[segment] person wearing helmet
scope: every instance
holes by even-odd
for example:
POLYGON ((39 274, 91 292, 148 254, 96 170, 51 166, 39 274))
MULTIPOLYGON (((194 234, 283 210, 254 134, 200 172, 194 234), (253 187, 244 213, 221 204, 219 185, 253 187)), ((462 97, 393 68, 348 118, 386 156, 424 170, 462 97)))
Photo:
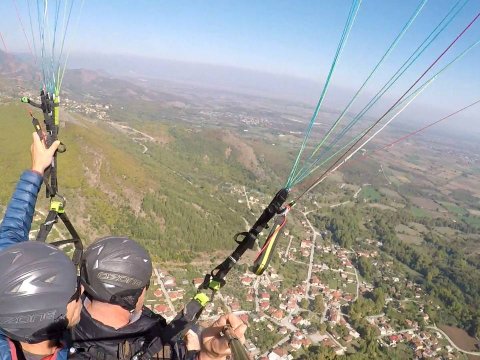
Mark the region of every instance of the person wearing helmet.
POLYGON ((32 168, 21 175, 0 227, 0 360, 15 359, 37 359, 61 360, 67 358, 67 347, 60 342, 66 337, 67 329, 78 323, 82 304, 80 300, 82 287, 77 279, 76 268, 66 255, 55 247, 44 243, 28 241, 28 234, 30 230, 36 202, 43 178, 43 172, 51 163, 53 155, 60 142, 55 142, 48 150, 35 132, 31 149, 32 159, 32 168))
MULTIPOLYGON (((148 252, 135 241, 125 237, 109 236, 98 240, 90 245, 84 252, 81 269, 81 280, 86 294, 80 322, 73 331, 74 342, 77 352, 72 358, 87 359, 129 359, 142 348, 143 343, 147 342, 160 335, 165 324, 165 319, 144 307, 145 293, 148 288, 152 272, 152 263, 148 252)), ((202 346, 193 332, 188 333, 186 347, 182 344, 171 344, 171 358, 184 359, 188 351, 203 349, 197 354, 202 360, 221 359, 230 353, 226 339, 221 339, 219 335, 223 327, 217 322, 213 327, 205 329, 202 346)), ((231 323, 239 338, 243 338, 246 327, 240 319, 233 315, 223 317, 218 321, 231 323)))
POLYGON ((152 272, 152 263, 149 255, 146 250, 134 241, 125 237, 115 237, 111 236, 99 239, 90 245, 84 252, 81 267, 81 282, 85 289, 84 305, 80 322, 73 331, 76 353, 73 358, 129 359, 141 346, 143 342, 151 332, 165 325, 165 320, 160 316, 155 314, 143 305, 146 291, 149 285, 152 272))

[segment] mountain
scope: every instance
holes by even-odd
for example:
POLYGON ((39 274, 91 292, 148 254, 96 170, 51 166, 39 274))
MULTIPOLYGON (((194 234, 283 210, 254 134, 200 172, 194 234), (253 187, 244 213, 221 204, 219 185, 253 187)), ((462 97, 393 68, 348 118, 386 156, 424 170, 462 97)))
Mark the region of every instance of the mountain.
MULTIPOLYGON (((78 54, 71 54, 69 62, 71 67, 105 71, 117 77, 140 79, 152 79, 208 89, 222 90, 235 93, 311 103, 316 103, 323 84, 318 81, 281 74, 277 74, 236 67, 171 60, 119 54, 110 55, 104 54, 78 54)), ((347 94, 348 90, 333 86, 331 91, 342 96, 347 94)), ((330 106, 337 106, 334 100, 330 106)))
POLYGON ((25 80, 31 81, 34 79, 39 79, 38 71, 34 65, 28 60, 23 60, 19 57, 15 55, 11 54, 5 52, 0 50, 0 76, 10 78, 19 77, 25 80))

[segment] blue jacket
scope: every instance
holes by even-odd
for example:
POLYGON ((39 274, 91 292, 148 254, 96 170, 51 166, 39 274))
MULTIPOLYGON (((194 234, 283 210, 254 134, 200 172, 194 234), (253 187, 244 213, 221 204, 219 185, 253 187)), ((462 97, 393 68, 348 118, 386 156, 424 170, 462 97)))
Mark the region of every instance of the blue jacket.
POLYGON ((16 188, 8 206, 3 220, 0 226, 0 251, 11 245, 29 240, 28 236, 31 226, 38 194, 43 180, 42 176, 32 171, 25 171, 21 176, 17 184, 16 188))
MULTIPOLYGON (((0 226, 0 251, 11 245, 28 240, 38 194, 43 180, 42 176, 32 171, 25 171, 21 176, 18 182, 14 193, 9 203, 3 220, 0 226)), ((0 360, 10 360, 12 359, 8 342, 6 336, 0 332, 0 360)), ((66 348, 58 352, 56 360, 66 360, 68 352, 66 348)))

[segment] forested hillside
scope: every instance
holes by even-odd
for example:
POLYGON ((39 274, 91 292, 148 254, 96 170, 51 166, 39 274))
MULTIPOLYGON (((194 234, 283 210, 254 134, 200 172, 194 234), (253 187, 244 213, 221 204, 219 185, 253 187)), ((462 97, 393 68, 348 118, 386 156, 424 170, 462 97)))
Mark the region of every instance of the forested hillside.
MULTIPOLYGON (((145 243, 157 259, 190 260, 197 251, 209 251, 213 249, 231 249, 232 235, 246 226, 243 217, 249 215, 225 189, 232 178, 243 184, 254 184, 255 175, 236 159, 243 154, 223 140, 225 135, 221 131, 192 129, 181 125, 168 125, 157 123, 154 129, 146 122, 142 127, 148 130, 152 137, 140 145, 130 133, 121 131, 105 122, 89 120, 76 115, 67 115, 59 136, 67 147, 67 152, 59 156, 59 192, 67 197, 67 212, 88 243, 96 237, 112 233, 129 235, 145 243)), ((29 146, 33 129, 28 113, 23 106, 10 104, 0 107, 0 140, 3 148, 0 166, 3 181, 0 187, 0 204, 5 205, 22 170, 29 166, 29 146)), ((38 210, 48 211, 42 190, 38 210)))

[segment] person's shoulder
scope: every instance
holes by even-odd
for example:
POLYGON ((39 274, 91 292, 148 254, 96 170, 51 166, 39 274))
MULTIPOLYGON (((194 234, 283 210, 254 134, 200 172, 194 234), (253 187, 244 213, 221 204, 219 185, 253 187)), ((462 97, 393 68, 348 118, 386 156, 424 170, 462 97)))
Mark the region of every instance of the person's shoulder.
POLYGON ((55 360, 65 360, 70 358, 69 355, 69 349, 65 347, 60 349, 59 349, 56 354, 55 360))
POLYGON ((10 349, 8 341, 8 339, 0 330, 0 360, 11 360, 11 356, 10 349))

